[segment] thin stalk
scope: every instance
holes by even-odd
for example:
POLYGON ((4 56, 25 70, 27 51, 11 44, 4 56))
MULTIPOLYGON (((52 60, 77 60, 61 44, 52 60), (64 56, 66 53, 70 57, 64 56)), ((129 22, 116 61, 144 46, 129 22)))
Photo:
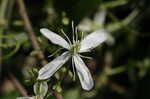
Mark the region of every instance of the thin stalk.
POLYGON ((27 93, 26 89, 23 87, 13 74, 9 73, 10 78, 13 84, 16 88, 17 89, 18 89, 20 93, 24 96, 28 96, 27 93))
POLYGON ((8 2, 8 0, 2 0, 2 2, 0 8, 0 19, 3 19, 5 16, 7 6, 8 2))
POLYGON ((47 62, 44 58, 44 56, 43 52, 42 52, 40 47, 37 41, 35 33, 33 30, 32 26, 27 13, 26 8, 24 4, 24 1, 22 0, 17 0, 17 3, 19 7, 19 11, 22 18, 24 22, 25 27, 27 31, 32 44, 35 50, 38 50, 39 52, 37 55, 39 60, 41 60, 41 64, 43 65, 47 64, 47 62))

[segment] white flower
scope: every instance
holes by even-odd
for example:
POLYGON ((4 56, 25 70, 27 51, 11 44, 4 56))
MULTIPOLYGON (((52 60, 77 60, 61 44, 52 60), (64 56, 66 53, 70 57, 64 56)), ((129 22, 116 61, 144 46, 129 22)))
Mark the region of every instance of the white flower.
MULTIPOLYGON (((53 75, 57 70, 71 58, 72 58, 73 70, 75 65, 76 70, 80 80, 81 85, 84 90, 91 90, 89 89, 93 88, 93 80, 90 73, 88 69, 83 61, 80 56, 80 53, 87 52, 96 47, 100 44, 106 40, 107 40, 107 35, 106 31, 102 29, 103 30, 98 30, 92 33, 87 36, 80 42, 77 39, 77 31, 76 33, 76 37, 75 39, 73 35, 73 40, 72 44, 71 42, 65 34, 64 34, 67 38, 69 42, 69 43, 64 39, 60 36, 53 32, 45 28, 41 28, 43 29, 40 29, 41 33, 53 43, 63 47, 64 48, 68 50, 61 55, 56 58, 41 69, 40 69, 38 77, 39 80, 46 79, 47 79, 53 75)), ((73 29, 73 34, 74 32, 74 27, 73 29)))

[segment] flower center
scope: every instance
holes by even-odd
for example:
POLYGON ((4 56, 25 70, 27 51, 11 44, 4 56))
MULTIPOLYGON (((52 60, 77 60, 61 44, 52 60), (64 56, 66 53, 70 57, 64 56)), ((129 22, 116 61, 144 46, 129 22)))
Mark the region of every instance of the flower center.
POLYGON ((71 47, 70 52, 72 55, 78 54, 77 53, 79 52, 80 48, 80 43, 81 42, 77 41, 76 42, 75 41, 71 47))

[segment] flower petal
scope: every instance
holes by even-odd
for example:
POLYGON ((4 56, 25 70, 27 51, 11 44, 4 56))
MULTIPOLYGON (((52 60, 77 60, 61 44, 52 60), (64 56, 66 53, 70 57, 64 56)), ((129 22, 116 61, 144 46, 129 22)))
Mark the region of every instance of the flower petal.
POLYGON ((36 99, 34 96, 32 97, 18 97, 15 99, 36 99))
POLYGON ((41 28, 43 29, 40 29, 41 33, 53 43, 61 46, 67 49, 70 49, 69 43, 64 39, 60 36, 53 32, 45 28, 41 28))
POLYGON ((47 79, 53 75, 63 64, 65 64, 66 61, 69 60, 70 57, 69 52, 64 52, 62 55, 56 58, 41 69, 40 69, 38 77, 38 79, 42 79, 40 80, 44 79, 47 79))
POLYGON ((90 34, 84 38, 81 42, 81 47, 79 52, 86 52, 90 50, 91 50, 91 49, 96 47, 107 39, 107 35, 108 35, 106 31, 102 29, 100 30, 98 30, 90 34))
POLYGON ((91 75, 88 69, 82 59, 77 55, 75 56, 73 56, 74 62, 75 62, 75 66, 77 71, 78 77, 79 75, 80 82, 82 86, 83 89, 89 91, 92 87, 93 89, 93 84, 94 86, 93 81, 93 80, 91 75))

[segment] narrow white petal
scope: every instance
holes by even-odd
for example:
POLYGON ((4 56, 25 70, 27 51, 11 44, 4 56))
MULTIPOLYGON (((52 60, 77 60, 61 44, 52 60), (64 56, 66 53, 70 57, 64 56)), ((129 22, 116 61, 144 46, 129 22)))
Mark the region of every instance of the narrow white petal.
POLYGON ((46 37, 53 43, 63 47, 67 49, 70 49, 69 43, 64 39, 60 36, 53 32, 45 28, 41 28, 43 29, 40 29, 41 33, 46 37))
POLYGON ((88 69, 82 59, 77 55, 75 56, 73 56, 73 57, 75 64, 76 70, 79 77, 80 81, 81 84, 83 89, 89 91, 92 87, 93 89, 93 84, 94 86, 93 81, 93 80, 91 75, 88 69))
POLYGON ((36 99, 34 96, 32 97, 18 97, 15 99, 36 99))
POLYGON ((84 38, 81 42, 81 47, 79 52, 86 52, 90 50, 91 50, 91 49, 96 47, 107 39, 107 35, 108 35, 106 31, 102 29, 100 30, 98 30, 90 34, 84 38))
POLYGON ((68 52, 64 52, 62 55, 56 58, 41 69, 40 69, 38 77, 38 79, 47 79, 53 75, 63 64, 65 64, 66 61, 69 60, 70 56, 68 52))

